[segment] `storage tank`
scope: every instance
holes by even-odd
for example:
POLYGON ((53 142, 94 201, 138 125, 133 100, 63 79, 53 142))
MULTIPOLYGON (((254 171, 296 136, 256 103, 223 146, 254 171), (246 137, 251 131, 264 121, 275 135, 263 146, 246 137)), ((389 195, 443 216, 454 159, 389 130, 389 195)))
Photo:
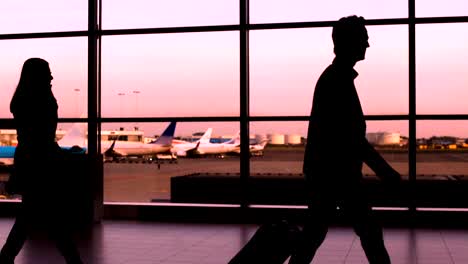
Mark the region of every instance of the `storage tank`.
POLYGON ((380 141, 380 145, 399 145, 400 143, 400 133, 390 132, 384 132, 380 141))
POLYGON ((286 136, 286 143, 290 145, 297 145, 301 144, 301 136, 298 134, 291 134, 286 136))
POLYGON ((284 145, 285 143, 285 135, 281 134, 270 134, 269 136, 269 140, 270 144, 279 145, 284 145))
POLYGON ((392 145, 399 145, 400 143, 400 133, 392 132, 370 132, 372 133, 367 133, 366 136, 367 140, 373 145, 381 146, 392 145))
POLYGON ((373 145, 378 145, 380 136, 381 134, 381 132, 371 132, 366 134, 366 137, 369 143, 373 145))

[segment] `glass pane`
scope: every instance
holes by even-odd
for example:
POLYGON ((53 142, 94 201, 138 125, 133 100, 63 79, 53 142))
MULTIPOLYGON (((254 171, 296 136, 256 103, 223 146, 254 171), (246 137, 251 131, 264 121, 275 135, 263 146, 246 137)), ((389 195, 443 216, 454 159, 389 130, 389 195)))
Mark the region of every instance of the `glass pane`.
POLYGON ((466 48, 468 44, 468 23, 463 23, 459 24, 438 24, 417 25, 416 32, 416 45, 417 70, 416 74, 417 82, 417 114, 464 114, 468 113, 468 106, 463 98, 468 97, 468 91, 465 86, 468 82, 468 76, 466 73, 468 69, 468 55, 466 48))
POLYGON ((302 170, 305 146, 305 139, 307 134, 308 122, 295 121, 287 122, 276 122, 250 122, 250 130, 251 146, 257 146, 251 148, 251 172, 253 175, 270 173, 281 174, 302 174, 302 170), (264 149, 260 151, 261 145, 264 145, 264 149))
POLYGON ((88 130, 87 123, 81 122, 75 123, 59 123, 57 129, 56 135, 56 139, 60 147, 64 149, 68 149, 73 147, 77 147, 82 148, 85 152, 88 147, 87 141, 88 135, 88 130))
POLYGON ((238 197, 229 194, 239 191, 235 188, 235 184, 229 185, 230 181, 239 179, 240 168, 238 143, 235 139, 240 126, 238 122, 188 122, 176 124, 173 141, 165 149, 161 148, 163 139, 167 140, 171 135, 169 123, 140 123, 138 132, 131 129, 136 123, 106 123, 102 125, 103 130, 101 143, 103 152, 107 151, 104 167, 104 202, 136 202, 140 203, 159 202, 216 203, 237 201, 238 197), (115 145, 110 152, 110 146, 115 139, 115 145), (220 191, 227 187, 229 191, 220 191))
POLYGON ((418 149, 417 156, 417 173, 420 178, 436 176, 445 177, 452 175, 468 176, 468 168, 467 164, 468 158, 468 121, 441 121, 430 120, 426 121, 417 121, 417 145, 418 149))
POLYGON ((219 32, 217 33, 198 33, 118 36, 104 37, 102 49, 102 115, 106 117, 153 116, 234 116, 239 114, 239 32, 219 32))
MULTIPOLYGON (((291 205, 306 204, 303 180, 303 166, 308 125, 308 122, 254 122, 250 123, 251 143, 251 177, 254 182, 259 179, 263 179, 263 182, 257 181, 264 184, 263 188, 258 187, 254 192, 261 195, 255 195, 253 203, 262 204, 287 204, 291 205), (267 146, 261 146, 266 138, 267 146)), ((367 139, 391 166, 406 178, 408 174, 408 152, 407 145, 408 121, 367 121, 367 139)), ((337 156, 341 155, 339 150, 346 148, 346 143, 339 140, 330 143, 330 149, 337 149, 337 156)), ((366 178, 375 178, 375 173, 365 164, 362 171, 366 178)), ((339 167, 340 159, 336 161, 339 167)), ((330 168, 331 175, 334 168, 330 168)))
POLYGON ((9 108, 10 101, 18 83, 23 65, 28 58, 37 57, 44 59, 49 62, 49 66, 53 76, 52 85, 52 89, 58 103, 59 109, 59 117, 85 117, 87 109, 87 38, 81 37, 74 38, 62 38, 40 39, 16 40, 0 40, 0 56, 2 59, 0 66, 0 87, 2 95, 0 98, 0 118, 12 117, 9 108))
POLYGON ((320 1, 298 0, 256 0, 250 2, 250 15, 251 23, 264 23, 287 22, 316 21, 322 21, 337 20, 341 17, 347 16, 355 14, 363 17, 367 19, 386 18, 398 18, 407 17, 408 12, 407 5, 407 0, 386 0, 382 1, 362 0, 345 1, 339 0, 320 1))
POLYGON ((301 205, 305 204, 304 178, 302 172, 305 147, 305 138, 307 134, 307 128, 308 122, 300 121, 285 121, 277 122, 270 121, 266 122, 250 122, 250 167, 251 171, 250 178, 250 203, 254 205, 301 205))
POLYGON ((44 0, 38 1, 18 0, 12 1, 2 1, 0 4, 0 26, 0 34, 23 33, 50 32, 87 30, 88 26, 88 1, 78 0, 69 0, 65 1, 59 0, 44 0))
POLYGON ((465 0, 446 0, 442 2, 437 0, 416 0, 416 17, 430 17, 453 16, 468 16, 468 2, 465 0))
POLYGON ((438 207, 445 208, 449 207, 462 208, 468 208, 466 201, 466 185, 468 182, 468 120, 456 121, 445 121, 425 120, 417 122, 417 165, 416 163, 418 186, 420 188, 415 188, 414 195, 416 199, 416 206, 425 207, 438 207))
POLYGON ((200 0, 196 1, 190 0, 177 0, 173 1, 155 0, 139 0, 130 2, 125 0, 103 0, 103 12, 102 16, 103 20, 103 28, 108 29, 114 29, 170 27, 193 26, 219 25, 238 24, 239 20, 239 2, 234 0, 223 1, 215 0, 200 0))
MULTIPOLYGON (((308 29, 262 30, 250 32, 250 107, 251 115, 309 115, 315 85, 321 74, 334 58, 331 34, 331 28, 308 29)), ((406 26, 368 26, 370 47, 367 52, 365 61, 358 62, 355 68, 360 74, 355 81, 363 109, 365 114, 408 114, 408 70, 407 59, 408 55, 406 26)))

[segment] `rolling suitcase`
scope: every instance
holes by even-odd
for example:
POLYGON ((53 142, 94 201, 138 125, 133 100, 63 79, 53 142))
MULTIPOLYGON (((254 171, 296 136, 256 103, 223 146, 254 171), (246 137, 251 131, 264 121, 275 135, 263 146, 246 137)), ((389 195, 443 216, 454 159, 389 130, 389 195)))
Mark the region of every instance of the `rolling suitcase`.
POLYGON ((228 264, 283 264, 292 253, 293 247, 300 231, 298 227, 285 221, 271 224, 265 224, 260 227, 244 247, 231 259, 228 264))

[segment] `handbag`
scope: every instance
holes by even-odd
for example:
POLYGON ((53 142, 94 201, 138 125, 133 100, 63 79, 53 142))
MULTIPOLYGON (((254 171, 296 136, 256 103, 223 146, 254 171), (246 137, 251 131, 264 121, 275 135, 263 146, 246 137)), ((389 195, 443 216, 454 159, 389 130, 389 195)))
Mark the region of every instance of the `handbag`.
POLYGON ((18 169, 14 164, 11 168, 9 175, 8 180, 5 184, 5 191, 8 195, 23 194, 24 188, 24 175, 22 175, 21 170, 18 169))

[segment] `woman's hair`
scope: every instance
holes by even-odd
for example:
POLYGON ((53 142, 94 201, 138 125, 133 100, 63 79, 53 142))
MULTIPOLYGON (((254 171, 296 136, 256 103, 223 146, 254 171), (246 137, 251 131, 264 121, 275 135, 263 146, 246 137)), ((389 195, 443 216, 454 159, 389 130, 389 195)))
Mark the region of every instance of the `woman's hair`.
POLYGON ((21 73, 20 79, 10 104, 10 110, 12 113, 22 107, 26 107, 24 105, 35 100, 40 100, 45 96, 54 96, 51 92, 50 85, 51 75, 49 66, 48 62, 42 59, 38 58, 30 58, 24 62, 21 73))

